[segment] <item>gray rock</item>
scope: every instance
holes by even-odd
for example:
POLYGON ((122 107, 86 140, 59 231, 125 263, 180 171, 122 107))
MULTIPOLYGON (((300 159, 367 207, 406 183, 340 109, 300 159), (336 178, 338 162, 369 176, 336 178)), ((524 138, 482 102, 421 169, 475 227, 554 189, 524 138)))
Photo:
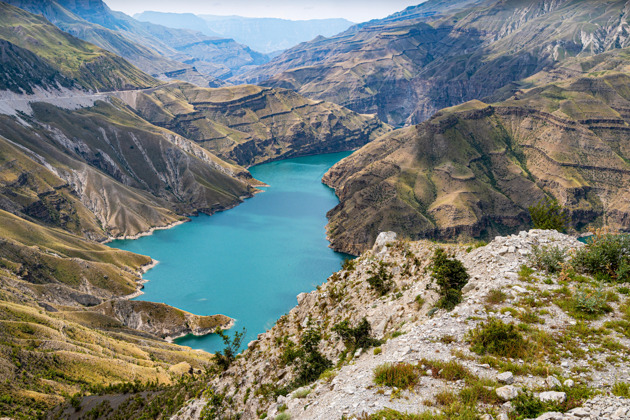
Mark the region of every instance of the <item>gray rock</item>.
POLYGON ((518 395, 518 391, 516 387, 509 385, 507 385, 496 389, 496 393, 499 397, 500 398, 505 401, 509 401, 517 397, 518 395))
POLYGON ((562 403, 566 401, 566 393, 562 392, 550 391, 546 392, 544 392, 540 393, 539 398, 541 401, 546 402, 562 403))
POLYGON ((497 420, 509 420, 509 417, 507 413, 500 413, 497 418, 497 420))
POLYGON ((572 379, 567 379, 563 384, 568 387, 573 387, 575 383, 574 382, 572 379))
POLYGON ((510 385, 514 382, 514 377, 512 373, 512 372, 507 371, 509 372, 504 372, 498 375, 497 376, 497 380, 498 382, 510 385))

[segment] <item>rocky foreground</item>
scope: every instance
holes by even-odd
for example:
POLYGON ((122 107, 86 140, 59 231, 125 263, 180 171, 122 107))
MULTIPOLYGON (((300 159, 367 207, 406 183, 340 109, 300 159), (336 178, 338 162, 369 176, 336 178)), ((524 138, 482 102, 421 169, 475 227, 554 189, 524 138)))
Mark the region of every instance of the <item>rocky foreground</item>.
POLYGON ((526 406, 538 405, 531 419, 630 418, 630 402, 626 388, 630 380, 627 287, 609 283, 590 286, 592 279, 564 272, 551 274, 533 267, 540 249, 557 249, 560 254, 569 255, 584 245, 574 238, 552 231, 533 230, 508 237, 497 237, 488 245, 441 245, 428 241, 410 242, 395 240, 395 234, 380 234, 375 246, 311 293, 298 296, 298 304, 269 331, 259 336, 225 373, 214 380, 200 399, 191 401, 173 418, 226 417, 240 413, 243 418, 337 419, 342 418, 528 418, 526 406), (428 266, 437 247, 444 248, 463 263, 470 277, 463 291, 463 301, 450 312, 434 308, 439 297, 428 266), (472 351, 472 333, 496 320, 513 325, 525 339, 526 349, 516 357, 505 357, 495 353, 472 351), (312 360, 313 356, 295 355, 305 336, 314 329, 322 335, 316 350, 334 364, 315 381, 305 386, 297 381, 303 371, 299 358, 312 360), (370 324, 372 337, 381 340, 374 348, 358 349, 344 343, 334 326, 345 319, 355 327, 364 317, 370 324), (377 384, 375 371, 384 366, 408 366, 414 372, 412 384, 398 387, 377 384), (586 316, 570 304, 584 295, 605 297, 605 309, 600 314, 586 316), (367 280, 378 275, 392 281, 390 290, 380 297, 367 280), (424 413, 427 417, 412 417, 416 413, 424 413))

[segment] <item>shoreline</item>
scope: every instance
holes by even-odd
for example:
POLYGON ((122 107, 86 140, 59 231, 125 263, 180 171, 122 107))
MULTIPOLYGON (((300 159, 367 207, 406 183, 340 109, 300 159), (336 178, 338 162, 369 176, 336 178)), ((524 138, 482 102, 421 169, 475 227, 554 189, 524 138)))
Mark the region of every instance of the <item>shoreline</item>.
POLYGON ((136 234, 132 235, 127 235, 115 237, 110 237, 99 243, 107 244, 112 242, 116 240, 133 240, 141 238, 141 237, 150 236, 156 231, 161 230, 167 230, 182 224, 189 222, 191 220, 188 218, 185 220, 180 220, 167 225, 161 226, 153 227, 146 231, 140 232, 136 234))

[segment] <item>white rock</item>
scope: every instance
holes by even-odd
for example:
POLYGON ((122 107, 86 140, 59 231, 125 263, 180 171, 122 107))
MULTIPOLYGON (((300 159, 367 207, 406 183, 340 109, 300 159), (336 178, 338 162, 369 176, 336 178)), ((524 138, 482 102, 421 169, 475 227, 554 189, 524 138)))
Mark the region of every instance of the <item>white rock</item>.
POLYGON ((567 379, 563 384, 568 387, 573 387, 575 383, 574 382, 572 379, 567 379))
POLYGON ((514 377, 512 373, 512 372, 507 371, 509 372, 504 372, 498 375, 497 376, 497 380, 498 382, 510 385, 514 382, 514 377))
POLYGON ((563 418, 563 414, 559 412, 547 412, 549 413, 545 413, 540 416, 535 419, 537 420, 562 420, 563 418))
POLYGON ((518 391, 516 387, 509 385, 507 385, 496 389, 496 393, 502 400, 509 401, 517 397, 518 395, 518 391))
POLYGON ((569 413, 573 415, 581 418, 584 417, 589 417, 590 415, 588 411, 581 407, 579 407, 569 411, 569 413))
POLYGON ((556 377, 552 376, 548 376, 545 380, 545 384, 547 388, 551 388, 560 387, 561 385, 561 383, 556 377))
POLYGON ((388 244, 394 242, 397 237, 397 233, 389 231, 391 232, 383 232, 379 233, 374 245, 373 250, 377 254, 385 250, 388 244))
POLYGON ((563 392, 549 391, 548 392, 544 392, 540 393, 539 398, 541 401, 545 402, 549 402, 562 403, 566 401, 566 393, 563 392))
POLYGON ((507 413, 500 413, 497 418, 497 420, 509 420, 509 417, 507 413))

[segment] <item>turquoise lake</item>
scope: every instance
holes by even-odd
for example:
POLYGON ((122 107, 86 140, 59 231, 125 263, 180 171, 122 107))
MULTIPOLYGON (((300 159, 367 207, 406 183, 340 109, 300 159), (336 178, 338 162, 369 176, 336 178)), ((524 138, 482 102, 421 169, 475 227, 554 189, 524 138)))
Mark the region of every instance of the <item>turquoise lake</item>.
MULTIPOLYGON (((299 293, 311 291, 335 271, 347 255, 335 252, 329 248, 325 233, 326 213, 339 203, 334 191, 321 183, 322 176, 335 163, 351 153, 346 152, 291 159, 259 165, 249 169, 253 176, 269 185, 265 190, 233 209, 210 216, 200 215, 190 222, 137 239, 110 242, 110 246, 150 256, 159 261, 158 265, 145 274, 144 294, 136 299, 164 303, 200 315, 224 314, 237 320, 233 331, 241 331, 244 326, 247 331, 243 346, 274 325, 276 320, 297 304, 296 297, 299 293)), ((202 337, 188 336, 176 340, 179 344, 214 352, 223 348, 223 343, 215 334, 202 337)))

